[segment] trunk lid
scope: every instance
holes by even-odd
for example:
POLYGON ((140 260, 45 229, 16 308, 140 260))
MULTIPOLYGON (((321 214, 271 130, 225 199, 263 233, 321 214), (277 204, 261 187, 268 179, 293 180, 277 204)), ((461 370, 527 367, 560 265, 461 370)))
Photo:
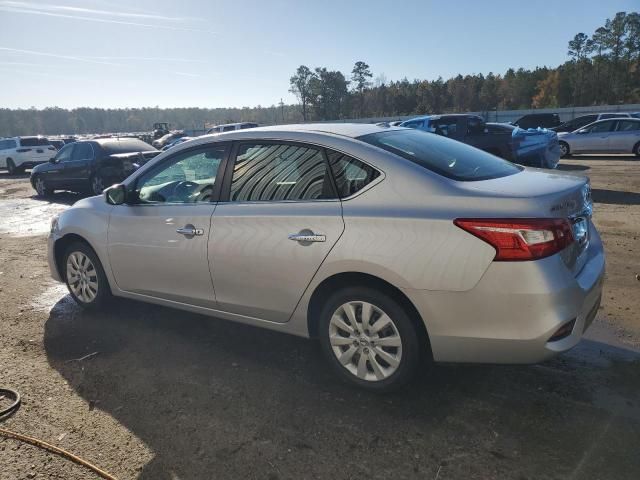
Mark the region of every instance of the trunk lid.
MULTIPOLYGON (((527 169, 515 175, 495 179, 473 182, 468 182, 465 186, 468 190, 496 198, 529 200, 535 205, 536 217, 547 218, 560 218, 567 219, 571 222, 575 242, 561 253, 566 265, 574 274, 578 274, 582 268, 586 259, 590 236, 592 208, 591 189, 589 179, 585 177, 559 174, 533 169, 527 169)), ((530 217, 530 213, 522 216, 530 217)))

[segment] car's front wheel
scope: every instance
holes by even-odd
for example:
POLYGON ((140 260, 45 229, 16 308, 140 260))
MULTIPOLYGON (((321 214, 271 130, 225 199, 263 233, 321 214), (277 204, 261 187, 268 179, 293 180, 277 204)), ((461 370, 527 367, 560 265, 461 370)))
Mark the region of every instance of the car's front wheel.
POLYGON ((90 180, 90 184, 91 192, 95 195, 101 195, 106 187, 105 180, 103 176, 99 174, 95 174, 90 180))
POLYGON ((349 287, 334 293, 325 303, 319 318, 319 336, 324 353, 335 370, 341 377, 349 382, 373 391, 383 392, 395 390, 411 380, 419 363, 420 355, 419 335, 413 323, 404 308, 392 297, 380 291, 364 287, 349 287))
POLYGON ((561 158, 564 158, 570 156, 570 150, 569 146, 566 142, 560 141, 559 144, 560 150, 560 154, 561 158))
POLYGON ((41 176, 37 176, 34 181, 33 184, 38 196, 43 197, 53 194, 53 189, 47 186, 46 182, 41 176))
POLYGON ((80 242, 75 242, 67 248, 63 260, 64 278, 71 295, 78 304, 84 308, 96 308, 104 306, 111 298, 111 293, 107 279, 100 261, 95 253, 87 244, 80 242))
POLYGON ((633 153, 634 153, 636 157, 640 157, 640 142, 638 142, 634 147, 633 153))

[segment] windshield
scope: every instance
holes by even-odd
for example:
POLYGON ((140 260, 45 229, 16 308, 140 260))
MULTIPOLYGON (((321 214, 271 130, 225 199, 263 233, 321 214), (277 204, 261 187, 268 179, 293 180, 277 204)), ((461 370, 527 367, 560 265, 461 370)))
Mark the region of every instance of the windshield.
POLYGON ((502 177, 515 174, 521 171, 520 167, 480 150, 462 143, 433 134, 417 130, 395 130, 359 136, 358 139, 400 156, 445 177, 460 181, 476 181, 502 177))

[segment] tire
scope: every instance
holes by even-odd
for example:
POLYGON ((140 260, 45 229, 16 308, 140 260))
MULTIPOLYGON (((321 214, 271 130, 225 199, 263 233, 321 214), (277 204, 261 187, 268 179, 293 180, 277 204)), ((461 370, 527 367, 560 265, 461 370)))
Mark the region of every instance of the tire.
POLYGON ((7 159, 6 164, 8 172, 8 174, 12 176, 18 174, 18 170, 13 160, 11 159, 7 159))
POLYGON ((393 391, 407 384, 413 377, 420 362, 420 345, 418 332, 405 309, 389 295, 376 289, 365 287, 347 287, 334 293, 326 300, 320 314, 318 326, 319 339, 325 356, 337 374, 344 380, 354 385, 376 392, 386 392, 393 391), (372 328, 382 321, 387 324, 377 332, 373 332, 372 328), (355 314, 355 327, 349 319, 349 309, 355 314), (362 322, 368 308, 370 322, 362 322), (381 345, 381 339, 385 339, 385 344, 381 345), (384 315, 390 322, 384 322, 384 315))
POLYGON ((639 142, 634 146, 633 153, 634 153, 636 157, 640 157, 640 142, 639 142))
POLYGON ((560 150, 560 154, 561 158, 567 158, 571 156, 570 149, 569 145, 565 142, 561 141, 559 142, 560 150))
POLYGON ((65 282, 72 297, 79 306, 86 309, 98 309, 106 306, 111 301, 112 296, 106 275, 99 259, 91 247, 82 242, 74 242, 67 249, 63 257, 62 269, 65 282))
POLYGON ((94 195, 101 195, 106 187, 105 178, 101 175, 97 173, 90 178, 90 192, 94 195))
POLYGON ((49 195, 53 194, 53 189, 47 186, 45 180, 40 176, 36 176, 33 182, 33 186, 36 191, 38 196, 43 197, 49 196, 49 195))

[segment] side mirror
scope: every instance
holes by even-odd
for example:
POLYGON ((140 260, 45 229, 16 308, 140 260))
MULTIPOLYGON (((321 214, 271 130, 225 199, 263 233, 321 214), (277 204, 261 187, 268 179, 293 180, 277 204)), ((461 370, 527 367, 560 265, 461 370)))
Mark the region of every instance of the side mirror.
POLYGON ((120 205, 125 203, 127 194, 126 187, 122 184, 116 184, 104 190, 103 194, 105 198, 106 203, 113 205, 120 205))
POLYGON ((56 162, 56 161, 55 157, 53 157, 49 159, 49 163, 55 164, 56 162))

